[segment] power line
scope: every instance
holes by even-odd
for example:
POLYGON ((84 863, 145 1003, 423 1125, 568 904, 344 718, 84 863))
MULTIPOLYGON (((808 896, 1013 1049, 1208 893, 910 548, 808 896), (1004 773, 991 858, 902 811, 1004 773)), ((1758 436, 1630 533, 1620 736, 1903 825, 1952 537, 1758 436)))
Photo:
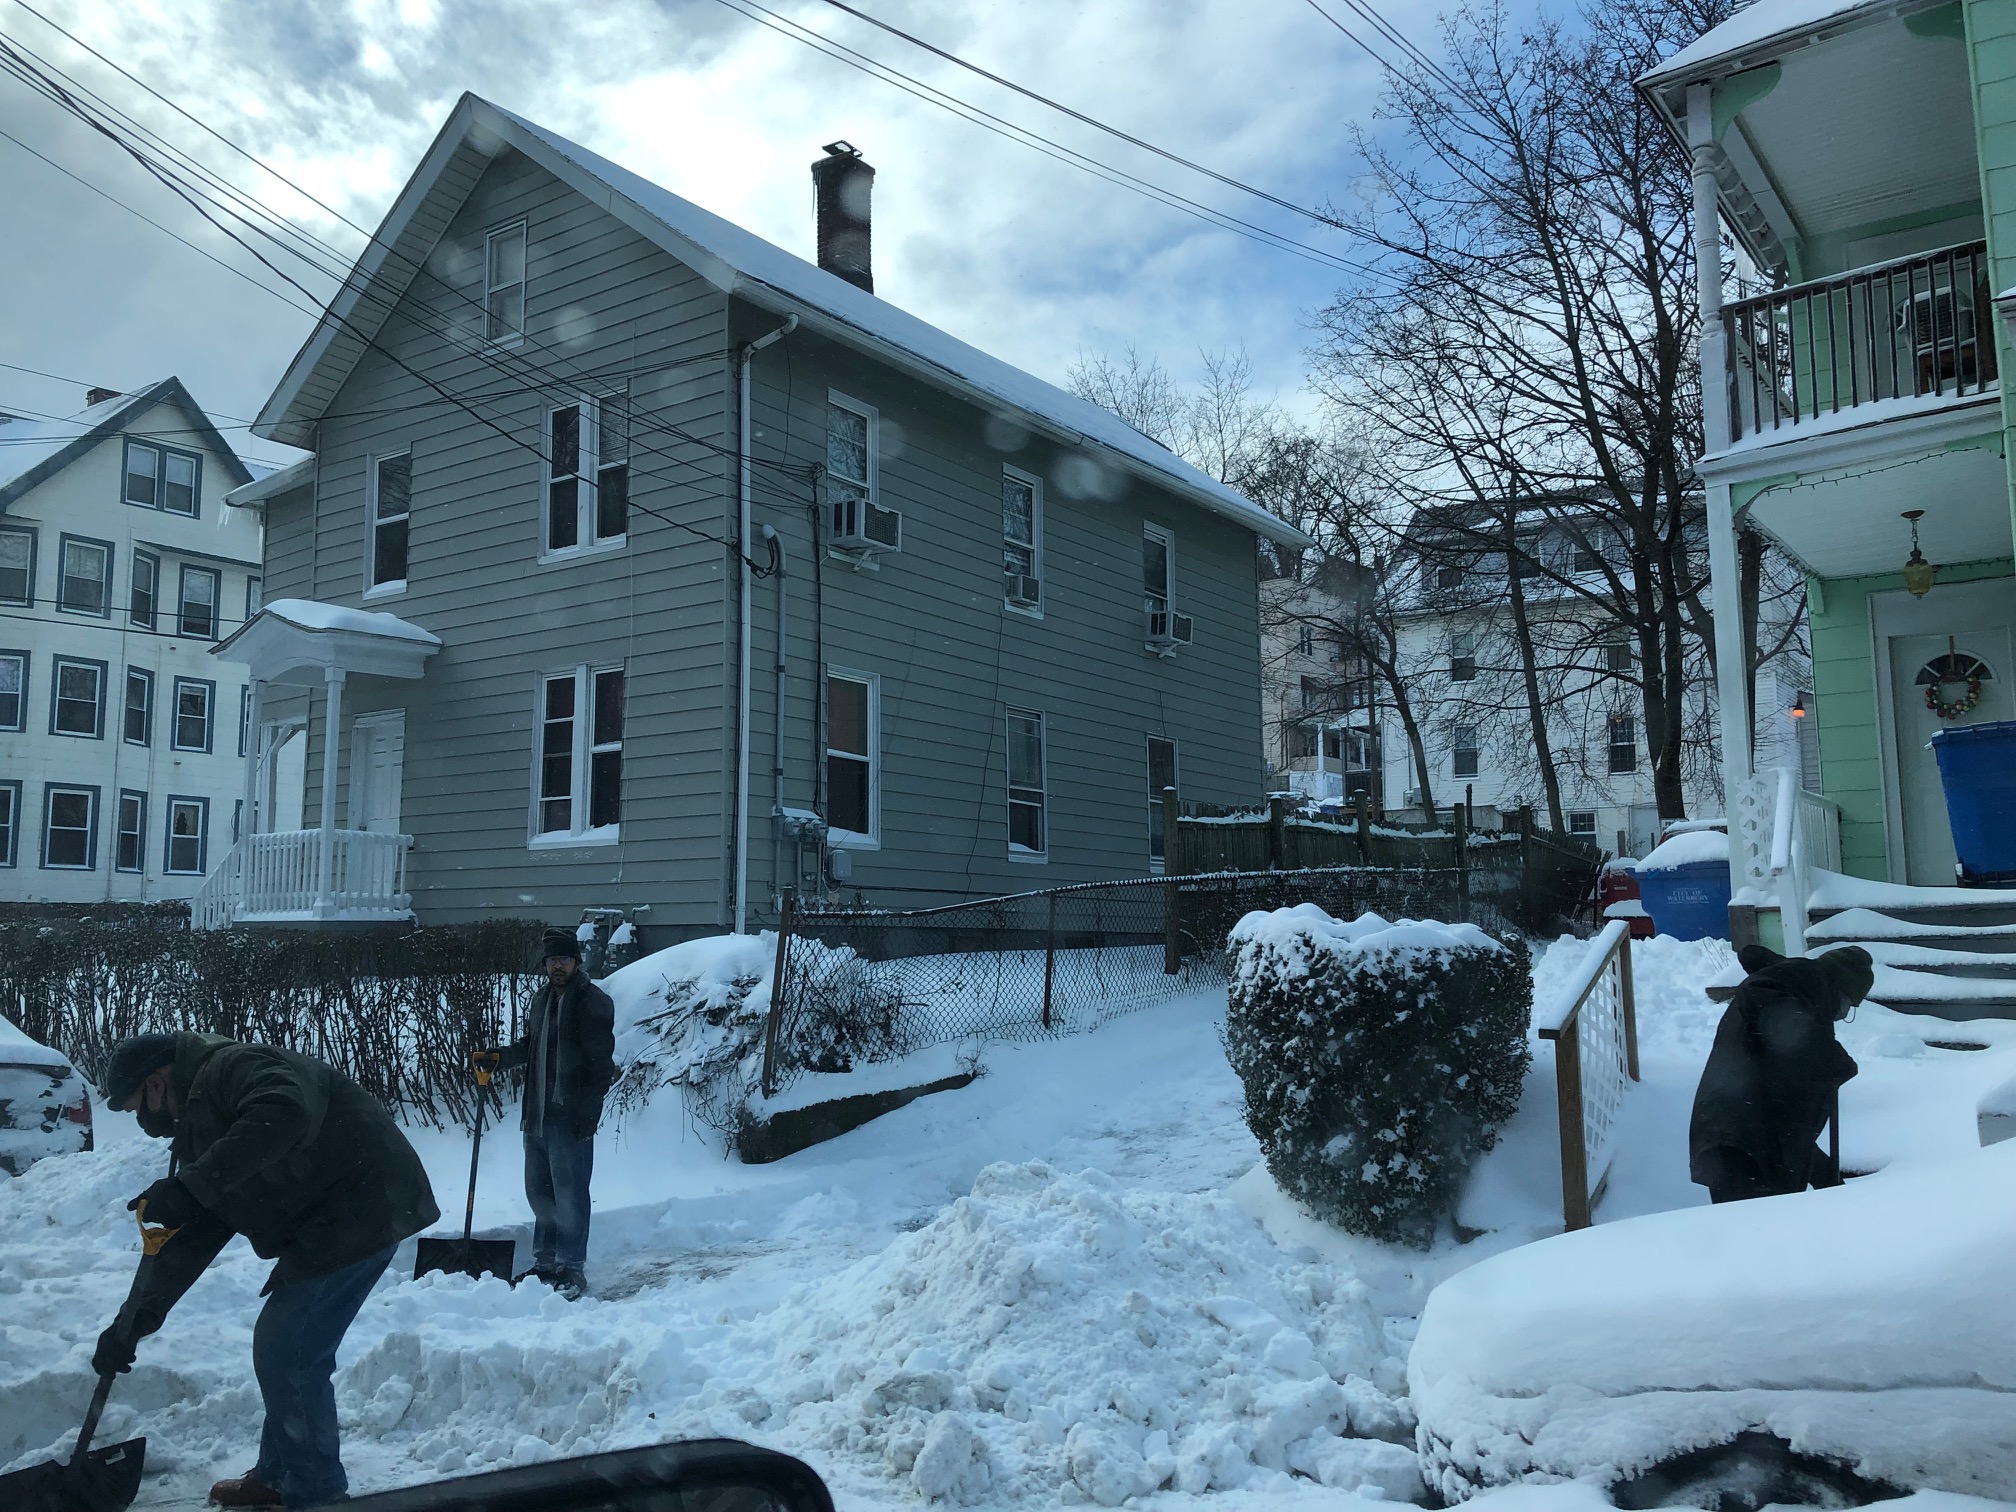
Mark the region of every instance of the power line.
POLYGON ((1357 262, 1196 201, 1017 124, 798 24, 753 0, 717 0, 721 5, 763 26, 998 135, 1215 226, 1325 266, 1401 286, 1402 278, 1376 266, 1357 262))

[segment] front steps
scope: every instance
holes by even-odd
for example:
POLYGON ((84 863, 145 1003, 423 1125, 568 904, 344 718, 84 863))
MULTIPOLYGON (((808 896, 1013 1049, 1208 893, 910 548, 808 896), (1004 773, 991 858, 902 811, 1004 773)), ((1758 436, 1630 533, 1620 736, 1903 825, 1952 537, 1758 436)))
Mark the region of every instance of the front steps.
POLYGON ((1807 935, 1811 954, 1850 943, 1864 947, 1875 962, 1876 981, 1869 999, 1897 1011, 1960 1021, 1991 1018, 2016 1020, 2016 892, 1875 883, 1824 871, 1816 872, 1807 935))

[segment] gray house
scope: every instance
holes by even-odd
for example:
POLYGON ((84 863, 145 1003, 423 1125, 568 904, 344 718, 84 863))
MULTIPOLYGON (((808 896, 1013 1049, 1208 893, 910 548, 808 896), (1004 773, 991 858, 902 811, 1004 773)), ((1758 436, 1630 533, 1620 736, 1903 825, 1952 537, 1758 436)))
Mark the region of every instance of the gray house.
POLYGON ((870 292, 868 166, 843 142, 814 167, 821 265, 811 265, 577 146, 473 96, 465 95, 259 418, 254 433, 313 451, 312 460, 233 494, 266 510, 265 609, 218 649, 253 669, 259 734, 246 783, 255 822, 198 899, 198 921, 404 918, 435 922, 623 908, 663 940, 767 921, 784 889, 898 907, 1148 873, 1160 864, 1159 787, 1217 803, 1257 798, 1262 786, 1256 536, 1301 545, 1307 538, 1104 412, 949 337, 870 292))

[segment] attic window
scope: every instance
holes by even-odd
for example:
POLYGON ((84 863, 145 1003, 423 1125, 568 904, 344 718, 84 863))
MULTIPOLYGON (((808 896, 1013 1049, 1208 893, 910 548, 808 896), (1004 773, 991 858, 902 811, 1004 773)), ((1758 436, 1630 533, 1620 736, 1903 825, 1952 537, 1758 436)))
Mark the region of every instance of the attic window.
POLYGON ((486 239, 485 297, 485 339, 491 342, 512 343, 522 338, 524 330, 527 226, 523 221, 490 232, 486 239))

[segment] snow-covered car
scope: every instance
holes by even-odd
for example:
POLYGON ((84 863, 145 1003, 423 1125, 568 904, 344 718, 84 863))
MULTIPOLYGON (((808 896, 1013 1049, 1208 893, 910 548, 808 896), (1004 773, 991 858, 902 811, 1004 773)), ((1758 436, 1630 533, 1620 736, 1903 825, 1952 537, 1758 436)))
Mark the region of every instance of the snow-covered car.
POLYGON ((1836 1189, 1654 1214, 1558 1236, 1484 1260, 1431 1293, 1408 1367, 1424 1476, 1451 1503, 1501 1483, 1573 1479, 1612 1489, 1618 1506, 1699 1505, 1703 1490, 1777 1485, 1849 1494, 1887 1487, 1937 1489, 1994 1498, 2016 1497, 2016 1329, 2010 1328, 2009 1267, 2016 1250, 2016 1140, 1941 1161, 1902 1162, 1836 1189))
POLYGON ((4 1017, 0 1017, 0 1171, 17 1176, 37 1161, 51 1155, 91 1149, 93 1145, 92 1112, 89 1087, 65 1055, 31 1038, 4 1017))

